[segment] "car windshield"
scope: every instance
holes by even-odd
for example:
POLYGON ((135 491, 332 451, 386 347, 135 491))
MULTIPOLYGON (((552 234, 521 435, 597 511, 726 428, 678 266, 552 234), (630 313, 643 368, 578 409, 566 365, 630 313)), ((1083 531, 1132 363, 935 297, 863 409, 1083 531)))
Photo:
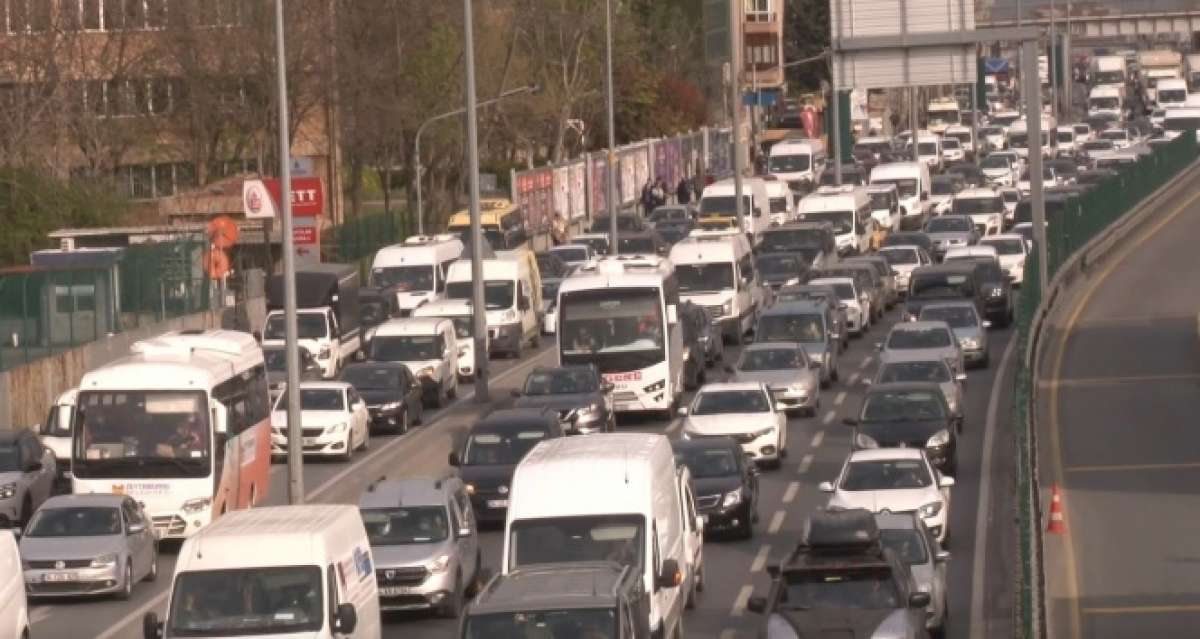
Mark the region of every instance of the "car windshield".
MULTIPOLYGON (((700 217, 713 216, 732 216, 736 215, 736 197, 732 195, 721 196, 717 195, 704 195, 701 200, 700 205, 700 217)), ((743 195, 743 212, 748 215, 752 209, 752 197, 749 195, 743 195)))
POLYGON ((832 282, 817 280, 813 280, 811 284, 820 284, 830 286, 833 288, 837 296, 840 301, 856 301, 856 297, 854 288, 852 284, 847 282, 832 282))
POLYGON ((614 639, 619 636, 616 608, 562 609, 476 614, 468 614, 465 619, 464 639, 526 638, 549 639, 614 639))
POLYGON ((988 155, 980 164, 980 169, 1010 169, 1010 162, 1007 157, 996 155, 988 155))
POLYGON ((803 256, 799 256, 791 254, 772 254, 760 256, 756 261, 759 271, 766 275, 781 275, 798 276, 805 271, 807 266, 810 262, 804 260, 803 256))
POLYGON ((770 213, 784 213, 788 212, 789 208, 788 200, 784 197, 771 197, 769 199, 770 213))
POLYGON ((645 516, 633 514, 607 514, 587 516, 514 519, 510 525, 509 569, 527 565, 569 562, 607 561, 640 569, 644 561, 645 516))
POLYGON ((263 354, 266 370, 276 372, 282 372, 286 370, 286 351, 282 349, 269 348, 271 349, 263 349, 263 354))
MULTIPOLYGON (((322 339, 328 336, 328 329, 325 312, 301 312, 296 314, 297 324, 297 339, 322 339)), ((285 322, 283 313, 276 313, 268 317, 263 334, 264 340, 285 340, 285 322)))
POLYGON ((934 180, 931 184, 931 193, 934 195, 952 195, 956 192, 955 183, 948 180, 934 180))
POLYGON ((1012 239, 1001 239, 989 240, 983 244, 995 247, 999 255, 1020 255, 1024 253, 1024 245, 1021 239, 1014 238, 1012 239))
POLYGON ((675 272, 680 292, 685 293, 692 293, 715 292, 734 288, 734 273, 733 264, 726 262, 717 262, 702 264, 686 264, 676 265, 675 272))
POLYGON ((575 394, 590 393, 596 392, 599 388, 596 376, 591 370, 576 368, 560 368, 555 370, 535 371, 529 375, 524 388, 524 394, 533 396, 542 395, 575 394))
POLYGON ((768 159, 768 172, 773 173, 790 173, 806 171, 809 169, 811 159, 809 155, 805 154, 797 154, 795 155, 771 155, 768 159))
POLYGON ((1087 151, 1110 151, 1114 149, 1113 141, 1109 140, 1094 140, 1087 142, 1083 145, 1083 149, 1087 151))
POLYGON ((489 431, 474 433, 468 438, 464 458, 464 464, 469 466, 482 465, 516 465, 530 449, 549 435, 545 430, 534 427, 498 432, 489 431))
POLYGON ((962 306, 927 306, 923 308, 919 316, 919 320, 933 320, 944 321, 953 328, 979 327, 979 321, 973 306, 969 305, 962 306))
POLYGON ((430 265, 426 265, 386 267, 372 269, 370 284, 378 288, 394 288, 399 291, 432 291, 434 287, 434 268, 430 265))
POLYGON ((377 335, 371 340, 370 349, 370 357, 376 361, 409 362, 435 360, 441 358, 440 348, 441 336, 433 335, 399 336, 381 336, 377 335))
POLYGON ((870 392, 864 401, 862 416, 863 422, 883 422, 942 419, 945 415, 939 393, 924 391, 884 391, 870 392))
POLYGON ((28 525, 25 532, 25 537, 78 537, 118 535, 122 533, 120 511, 114 507, 53 507, 39 509, 28 525))
MULTIPOLYGON (((201 637, 271 635, 278 636, 317 632, 324 626, 323 611, 322 572, 318 566, 280 567, 180 572, 176 577, 171 600, 169 637, 201 637)), ((346 570, 354 571, 350 578, 372 578, 369 559, 346 564, 346 570)))
POLYGON ((1101 133, 1100 137, 1105 140, 1115 141, 1126 141, 1129 136, 1127 131, 1123 129, 1109 129, 1101 133))
POLYGON ((858 569, 846 568, 804 571, 790 571, 785 573, 786 597, 779 605, 784 609, 853 609, 870 610, 901 608, 900 593, 888 567, 858 569))
POLYGON ((735 454, 741 455, 742 451, 724 447, 720 448, 695 448, 689 447, 674 451, 677 464, 681 463, 686 465, 694 479, 699 479, 730 476, 738 474, 739 471, 735 454))
POLYGON ((655 254, 657 247, 652 236, 639 236, 631 237, 618 235, 618 254, 655 254))
POLYGON ((702 391, 695 402, 692 414, 697 415, 713 415, 770 412, 770 404, 766 396, 760 389, 744 390, 702 391))
POLYGON ((399 389, 402 377, 402 372, 395 368, 380 366, 364 365, 348 366, 342 373, 341 380, 350 384, 360 391, 365 390, 382 390, 399 389))
POLYGON ((951 375, 948 367, 944 362, 937 360, 930 360, 926 361, 910 361, 887 363, 883 365, 877 379, 877 383, 912 382, 923 382, 946 383, 951 381, 951 375))
POLYGON ((607 254, 609 247, 609 237, 577 237, 574 241, 589 245, 595 254, 607 254))
POLYGON ((815 313, 778 314, 773 313, 761 316, 756 326, 756 339, 763 342, 780 341, 819 342, 825 339, 825 328, 822 316, 815 313))
POLYGON ((959 139, 955 137, 951 136, 945 136, 942 141, 942 145, 944 150, 949 149, 953 150, 957 150, 961 148, 959 139))
POLYGON ((583 247, 559 247, 552 250, 553 254, 557 255, 564 261, 570 263, 584 261, 588 258, 588 249, 583 247))
POLYGON ((1015 148, 1025 148, 1028 143, 1028 133, 1018 133, 1009 131, 1008 139, 1010 147, 1015 148))
POLYGON ((973 227, 973 223, 971 219, 963 217, 947 216, 932 218, 926 225, 926 231, 931 233, 954 232, 967 232, 971 231, 973 227))
POLYGON ((75 437, 72 470, 79 477, 161 477, 165 476, 200 477, 211 474, 210 454, 212 439, 208 418, 210 411, 207 395, 200 391, 86 391, 80 393, 75 420, 75 437))
POLYGON ((429 543, 442 541, 448 538, 450 532, 445 508, 440 506, 411 506, 394 508, 377 508, 361 509, 361 515, 371 547, 429 543))
POLYGON ((979 130, 979 134, 982 136, 996 136, 1004 134, 1004 129, 1000 127, 984 127, 979 130))
POLYGON ((911 285, 910 295, 923 298, 936 297, 958 297, 971 296, 973 292, 968 275, 962 274, 935 274, 914 275, 911 285))
POLYGON ((1081 135, 1085 136, 1091 134, 1090 128, 1086 125, 1075 125, 1074 129, 1075 135, 1081 135))
MULTIPOLYGON (((300 399, 301 411, 345 411, 344 391, 338 389, 308 389, 302 388, 300 399)), ((286 389, 277 400, 275 410, 286 410, 288 393, 286 389)))
POLYGON ((935 142, 918 142, 918 156, 935 156, 938 152, 938 144, 935 142))
POLYGON ((879 254, 891 265, 911 265, 920 263, 917 249, 909 248, 880 249, 879 254))
POLYGON ((851 211, 818 211, 812 212, 802 213, 800 217, 806 221, 813 222, 829 222, 833 227, 835 234, 841 235, 853 232, 853 225, 854 213, 851 211))
POLYGON ((560 348, 566 363, 595 363, 603 374, 608 363, 618 367, 616 371, 640 368, 660 361, 664 343, 664 324, 659 289, 596 289, 564 294, 560 313, 560 348), (634 361, 630 360, 630 354, 638 354, 634 361))
POLYGON ((1003 201, 1007 203, 1017 203, 1020 199, 1020 195, 1019 191, 1013 190, 1003 191, 1000 194, 1003 201))
POLYGON ((916 179, 874 179, 871 184, 892 184, 896 185, 899 198, 910 198, 915 196, 917 192, 918 184, 916 179))
MULTIPOLYGON (((484 292, 485 306, 489 310, 511 309, 514 305, 514 281, 497 281, 489 280, 484 283, 484 292)), ((468 300, 472 299, 472 281, 449 283, 446 288, 446 298, 451 299, 461 299, 468 300)))
POLYGON ((939 348, 951 346, 952 342, 948 331, 942 328, 908 328, 901 330, 893 330, 888 338, 887 349, 916 349, 939 348))
POLYGON ((1004 205, 1002 200, 998 197, 973 197, 971 198, 956 198, 953 203, 952 208, 954 214, 967 215, 999 213, 1004 211, 1004 205))
POLYGON ((803 349, 793 348, 761 348, 744 351, 737 365, 738 370, 746 372, 802 369, 806 367, 806 363, 803 349))
POLYGON ((782 228, 765 232, 759 249, 764 252, 791 251, 804 248, 820 249, 824 246, 825 240, 828 236, 816 228, 803 229, 805 228, 793 229, 782 228))
POLYGON ((894 197, 892 193, 888 192, 874 192, 869 194, 872 210, 878 211, 881 210, 885 210, 890 211, 894 201, 894 197))
POLYGON ((933 484, 933 480, 925 464, 920 459, 895 459, 891 460, 862 460, 849 463, 839 486, 841 490, 854 491, 903 490, 929 487, 933 484))
POLYGON ((929 556, 922 533, 916 529, 880 529, 880 539, 883 547, 892 551, 899 560, 911 566, 922 565, 928 563, 929 556))

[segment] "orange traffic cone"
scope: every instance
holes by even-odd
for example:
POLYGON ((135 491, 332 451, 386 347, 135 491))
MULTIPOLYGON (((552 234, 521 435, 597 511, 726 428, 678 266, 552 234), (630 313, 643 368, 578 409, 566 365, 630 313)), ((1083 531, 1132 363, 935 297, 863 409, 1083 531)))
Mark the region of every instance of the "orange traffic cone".
POLYGON ((1052 486, 1049 516, 1049 521, 1046 533, 1059 534, 1065 533, 1066 529, 1062 506, 1061 495, 1059 488, 1056 484, 1052 486))

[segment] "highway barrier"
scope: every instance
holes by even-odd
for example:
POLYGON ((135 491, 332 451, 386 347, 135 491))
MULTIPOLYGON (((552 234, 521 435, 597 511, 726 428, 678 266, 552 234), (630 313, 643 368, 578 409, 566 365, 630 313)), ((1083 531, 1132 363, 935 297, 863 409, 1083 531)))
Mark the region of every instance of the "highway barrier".
POLYGON ((1121 236, 1136 226, 1129 221, 1155 209, 1145 204, 1163 191, 1181 172, 1194 164, 1200 155, 1194 131, 1184 131, 1175 140, 1157 146, 1134 163, 1121 166, 1113 176, 1081 196, 1048 197, 1046 231, 1049 290, 1041 291, 1036 250, 1027 258, 1016 318, 1017 349, 1023 355, 1015 377, 1012 429, 1015 438, 1017 547, 1020 566, 1015 577, 1014 627, 1018 638, 1040 639, 1047 634, 1042 537, 1044 527, 1041 488, 1039 484, 1037 427, 1034 422, 1037 388, 1034 375, 1043 320, 1062 291, 1113 247, 1121 236))

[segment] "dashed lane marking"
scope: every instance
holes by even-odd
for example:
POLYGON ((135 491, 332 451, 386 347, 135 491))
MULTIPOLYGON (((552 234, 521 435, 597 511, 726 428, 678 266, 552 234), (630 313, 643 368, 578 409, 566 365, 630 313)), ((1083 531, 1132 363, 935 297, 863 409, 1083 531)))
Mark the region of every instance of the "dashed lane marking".
POLYGON ((873 361, 873 356, 867 356, 860 364, 859 368, 865 370, 873 361))
POLYGON ((858 382, 860 375, 859 373, 853 373, 848 379, 848 385, 852 386, 858 382))
POLYGON ((832 423, 836 415, 835 411, 829 410, 825 415, 822 420, 824 424, 828 424, 832 423))
POLYGON ((768 534, 776 534, 781 530, 786 514, 784 511, 780 510, 775 512, 769 525, 768 530, 768 534))
POLYGON ((742 586, 735 598, 730 614, 731 617, 741 617, 744 613, 748 600, 753 593, 753 585, 747 584, 742 586))
POLYGON ((751 573, 761 572, 765 567, 770 551, 770 545, 763 544, 759 549, 751 565, 750 570, 751 573))
POLYGON ((846 391, 840 391, 836 396, 834 402, 835 405, 840 406, 845 400, 847 395, 846 391))
POLYGON ((782 498, 782 502, 785 504, 790 504, 795 498, 798 492, 800 485, 798 481, 791 481, 789 484, 782 498))
POLYGON ((823 441, 825 434, 825 430, 820 430, 815 433, 812 439, 811 444, 811 448, 816 448, 820 447, 823 441))
POLYGON ((814 457, 812 454, 806 454, 802 457, 798 466, 797 473, 801 475, 807 473, 812 464, 814 457))

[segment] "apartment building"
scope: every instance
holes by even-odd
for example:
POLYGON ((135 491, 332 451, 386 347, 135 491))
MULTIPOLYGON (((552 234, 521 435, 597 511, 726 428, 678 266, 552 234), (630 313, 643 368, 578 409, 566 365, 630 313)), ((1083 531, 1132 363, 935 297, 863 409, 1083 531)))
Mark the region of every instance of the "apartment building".
POLYGON ((785 86, 783 43, 786 0, 741 0, 743 5, 742 20, 741 24, 743 45, 742 59, 744 64, 742 83, 745 92, 759 92, 765 102, 770 103, 781 96, 785 86))

